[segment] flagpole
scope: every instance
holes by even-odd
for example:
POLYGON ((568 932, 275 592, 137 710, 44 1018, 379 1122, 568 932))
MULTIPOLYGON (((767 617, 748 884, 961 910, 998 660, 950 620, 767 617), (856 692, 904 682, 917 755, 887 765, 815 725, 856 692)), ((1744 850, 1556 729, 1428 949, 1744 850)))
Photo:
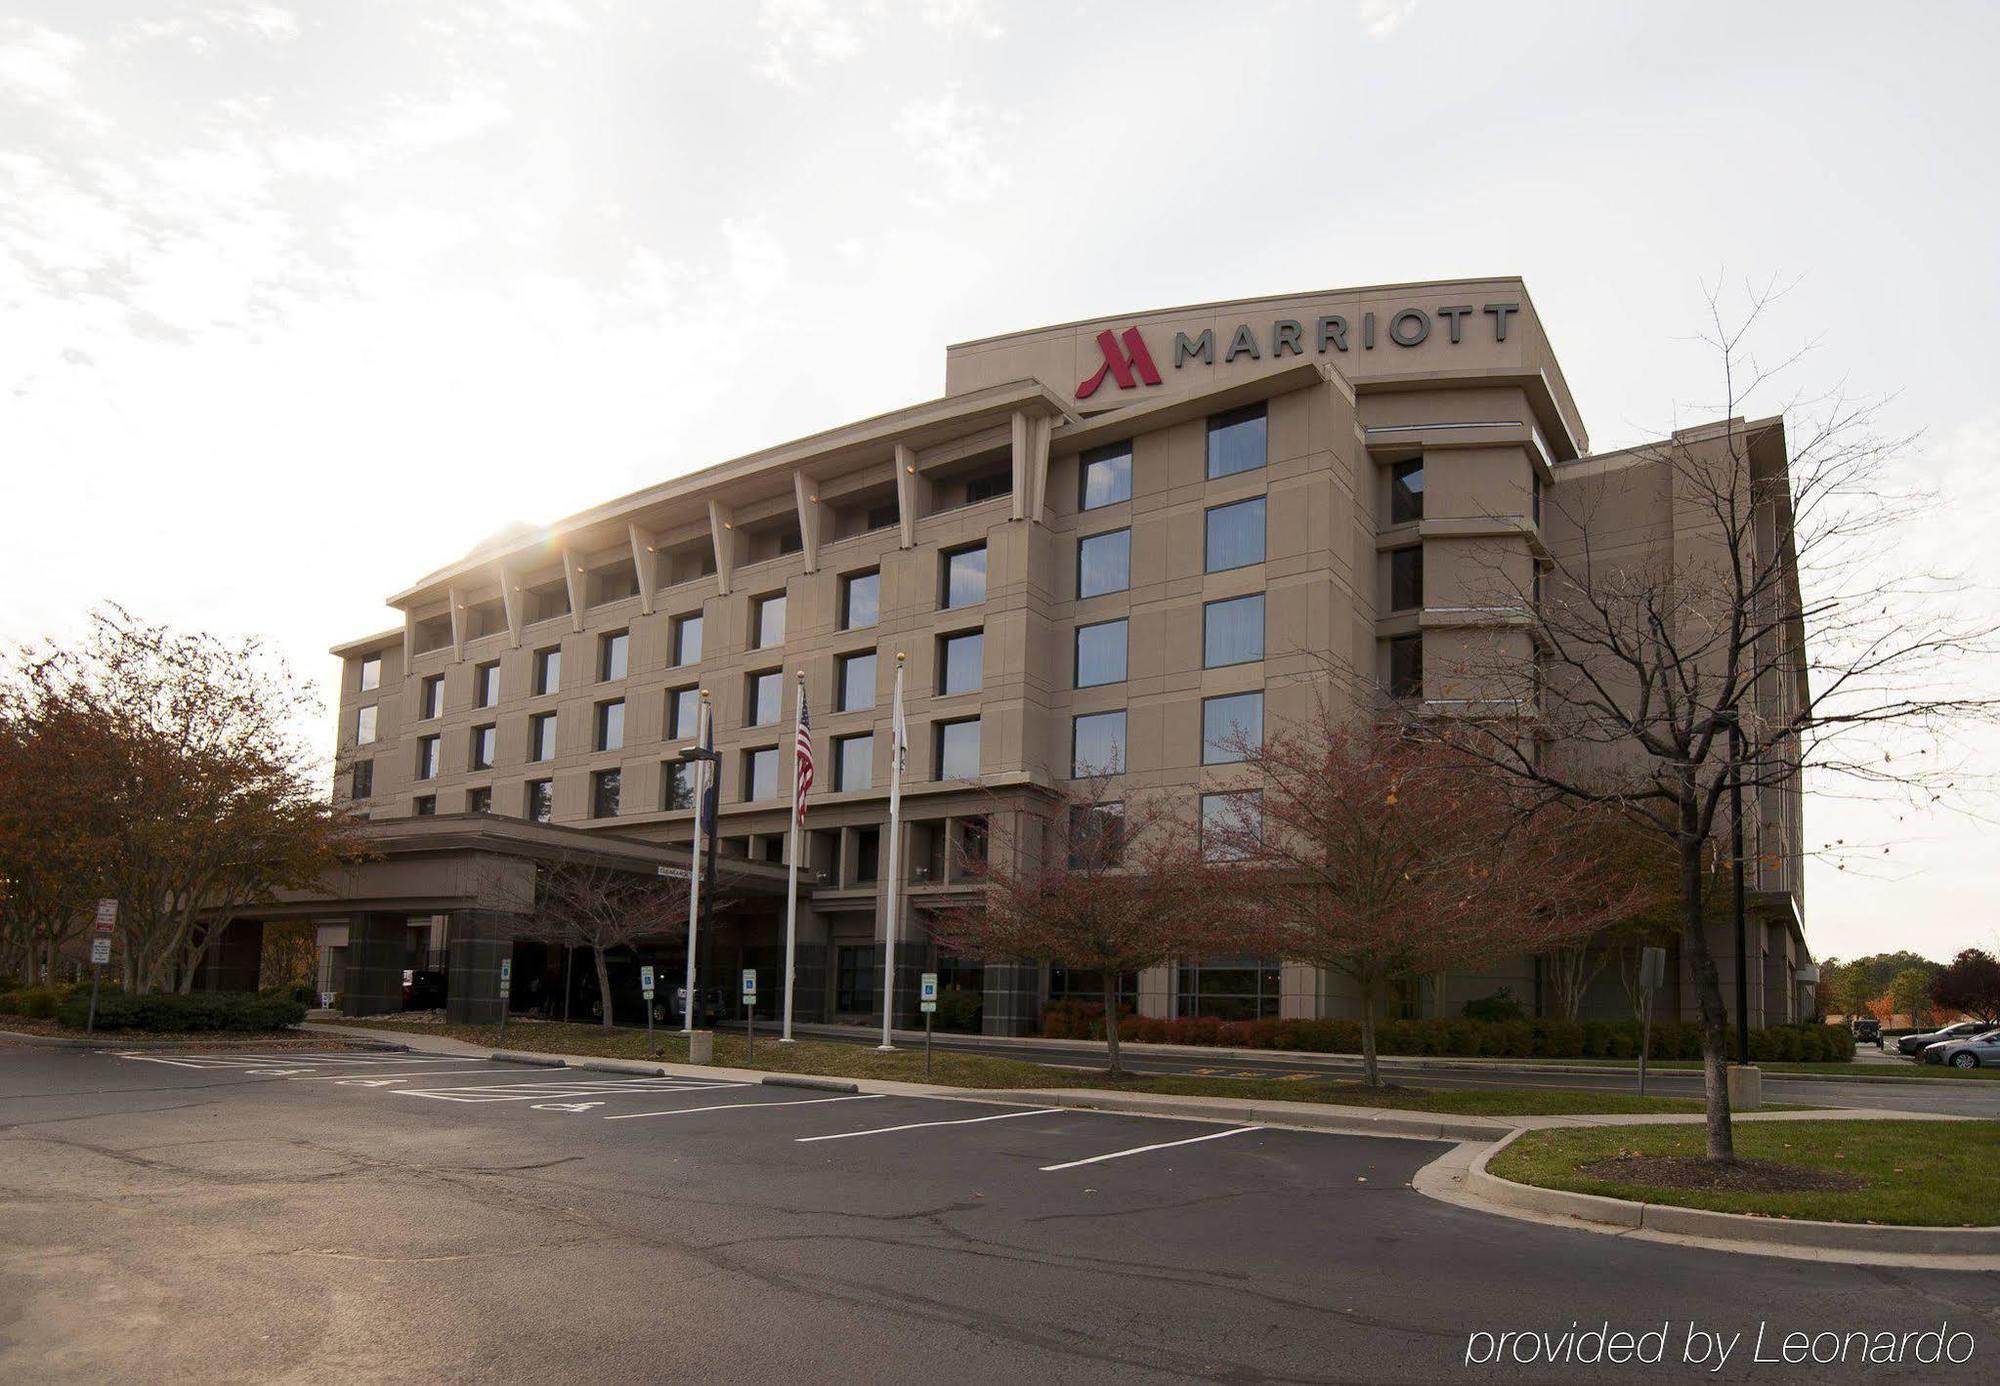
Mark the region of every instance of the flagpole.
POLYGON ((783 1008, 781 1043, 792 1043, 793 1003, 795 976, 798 871, 800 849, 800 822, 803 806, 800 800, 799 774, 796 760, 804 732, 805 673, 802 669, 797 672, 797 689, 795 707, 795 758, 793 807, 790 832, 783 1008))
POLYGON ((881 1050, 893 1050, 892 1032, 896 945, 898 932, 900 809, 900 785, 906 734, 903 705, 905 655, 899 651, 893 704, 888 862, 887 913, 885 923, 883 1021, 881 1050))
MULTIPOLYGON (((710 762, 696 759, 694 832, 692 845, 690 891, 685 978, 683 1032, 692 1035, 696 1012, 696 962, 697 930, 701 895, 703 819, 706 800, 706 778, 710 769, 710 762)), ((696 739, 697 746, 706 747, 710 711, 707 693, 704 689, 700 697, 696 739)))

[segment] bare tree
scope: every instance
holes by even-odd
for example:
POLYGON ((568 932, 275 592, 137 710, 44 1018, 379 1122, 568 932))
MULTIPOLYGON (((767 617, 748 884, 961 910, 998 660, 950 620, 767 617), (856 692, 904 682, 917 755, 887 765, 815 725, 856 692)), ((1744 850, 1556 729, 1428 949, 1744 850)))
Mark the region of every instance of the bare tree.
POLYGON ((601 1025, 608 1028, 614 1024, 612 994, 606 957, 610 950, 631 946, 643 938, 668 934, 686 925, 690 884, 685 878, 646 873, 580 855, 541 865, 537 871, 532 916, 526 935, 560 948, 586 947, 591 951, 601 1004, 601 1025))
POLYGON ((1704 1034, 1708 1158, 1734 1159, 1725 1069, 1728 1019, 1703 903, 1728 837, 1731 788, 1745 795, 1746 833, 1766 839, 1747 867, 1781 876, 1801 869, 1802 839, 1777 811, 1807 769, 1834 783, 1935 801, 1954 781, 1946 733, 1967 719, 1991 719, 1997 701, 1963 687, 1962 660, 1993 651, 1995 628, 1956 615, 1947 582, 1895 547, 1901 526, 1931 501, 1895 483, 1894 465, 1909 441, 1879 432, 1880 404, 1842 396, 1792 401, 1784 415, 1745 421, 1744 403, 1770 389, 1796 356, 1767 369, 1756 361, 1751 336, 1771 297, 1757 291, 1734 323, 1713 294, 1707 341, 1721 369, 1721 421, 1559 473, 1543 529, 1551 545, 1531 571, 1495 569, 1483 601, 1500 635, 1427 678, 1427 694, 1459 716, 1439 718, 1437 705, 1409 709, 1411 729, 1451 744, 1510 782, 1557 801, 1614 806, 1676 854, 1678 931, 1704 1034), (1673 514, 1665 529, 1631 519, 1664 506, 1673 514))
POLYGON ((1175 958, 1236 946, 1222 935, 1228 918, 1208 883, 1211 876, 1188 824, 1160 795, 1111 800, 1106 776, 1078 778, 1052 801, 1047 818, 1029 818, 1019 835, 1010 839, 996 830, 1004 816, 993 814, 994 834, 982 859, 960 853, 959 870, 982 886, 977 901, 942 909, 932 918, 933 933, 946 948, 971 958, 1026 960, 1101 971, 1105 981, 1108 1067, 1113 1077, 1122 1075, 1117 988, 1119 974, 1162 965, 1175 958))
POLYGON ((1235 813, 1204 828, 1212 855, 1236 860, 1235 927, 1267 953, 1306 962, 1349 978, 1359 995, 1365 1080, 1379 1085, 1376 1030, 1392 984, 1511 955, 1534 953, 1588 934, 1629 911, 1633 898, 1601 888, 1600 862, 1567 829, 1573 815, 1549 810, 1530 813, 1494 778, 1470 772, 1455 754, 1386 726, 1355 723, 1322 697, 1308 718, 1270 730, 1259 744, 1238 741, 1235 751, 1261 787, 1236 799, 1235 813))

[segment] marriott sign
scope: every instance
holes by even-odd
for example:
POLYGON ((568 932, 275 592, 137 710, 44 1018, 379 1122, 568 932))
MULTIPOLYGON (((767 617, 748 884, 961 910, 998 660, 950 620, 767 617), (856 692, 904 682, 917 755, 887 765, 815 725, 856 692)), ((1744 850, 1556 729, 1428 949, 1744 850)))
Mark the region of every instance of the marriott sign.
MULTIPOLYGON (((1519 301, 1400 309, 1378 322, 1377 312, 1363 312, 1355 323, 1343 315, 1324 315, 1307 322, 1291 318, 1273 320, 1262 335, 1249 323, 1240 323, 1222 348, 1212 327, 1195 334, 1175 331, 1169 367, 1177 371, 1193 360, 1212 366, 1219 356, 1225 365, 1242 357, 1257 360, 1295 355, 1372 351, 1382 344, 1405 349, 1417 347, 1441 332, 1452 346, 1463 343, 1475 319, 1490 326, 1494 342, 1506 342, 1511 317, 1520 310, 1519 301)), ((1103 360, 1095 372, 1079 383, 1075 395, 1079 400, 1092 398, 1109 379, 1121 390, 1163 384, 1162 373, 1144 336, 1136 325, 1119 332, 1106 328, 1095 339, 1103 360)))

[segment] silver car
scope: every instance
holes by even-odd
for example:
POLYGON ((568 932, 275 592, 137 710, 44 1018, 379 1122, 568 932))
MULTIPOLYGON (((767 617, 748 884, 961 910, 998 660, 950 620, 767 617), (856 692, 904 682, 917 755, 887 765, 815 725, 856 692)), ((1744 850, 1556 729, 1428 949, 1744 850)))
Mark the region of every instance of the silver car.
POLYGON ((1986 1066, 2000 1066, 2000 1027, 1981 1033, 1932 1044, 1925 1048, 1921 1057, 1923 1064, 1935 1063, 1968 1069, 1986 1066))

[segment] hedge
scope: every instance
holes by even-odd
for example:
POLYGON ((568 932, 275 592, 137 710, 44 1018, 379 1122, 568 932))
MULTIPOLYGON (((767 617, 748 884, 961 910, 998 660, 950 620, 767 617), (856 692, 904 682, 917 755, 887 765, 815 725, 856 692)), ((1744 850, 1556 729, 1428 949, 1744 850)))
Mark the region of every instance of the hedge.
MULTIPOLYGON (((1388 1020, 1377 1025, 1377 1052, 1386 1055, 1482 1056, 1528 1058, 1636 1058, 1643 1034, 1638 1021, 1536 1019, 1508 1021, 1440 1020, 1388 1020)), ((1272 1019, 1225 1021, 1212 1018, 1166 1019, 1125 1014, 1119 1023, 1120 1040, 1322 1053, 1359 1053, 1362 1030, 1358 1019, 1272 1019)), ((1761 1061, 1845 1062, 1853 1057, 1854 1040, 1846 1026, 1800 1025, 1758 1029, 1751 1033, 1752 1058, 1761 1061)), ((1042 1033, 1046 1038, 1104 1038, 1103 1006, 1064 1002, 1050 1005, 1044 1012, 1042 1033)), ((1701 1028, 1694 1023, 1655 1020, 1648 1054, 1654 1059, 1698 1059, 1701 1055, 1701 1028)))
POLYGON ((43 1020, 54 1018, 67 995, 73 990, 67 985, 34 985, 0 992, 0 1014, 43 1020))
MULTIPOLYGON (((99 1030, 133 1030, 154 1032, 265 1031, 294 1026, 304 1021, 307 1007, 287 997, 239 993, 158 994, 131 996, 108 991, 99 995, 95 1023, 99 1030)), ((66 1027, 80 1029, 85 1026, 90 999, 87 988, 73 993, 62 1002, 57 1019, 66 1027)))

